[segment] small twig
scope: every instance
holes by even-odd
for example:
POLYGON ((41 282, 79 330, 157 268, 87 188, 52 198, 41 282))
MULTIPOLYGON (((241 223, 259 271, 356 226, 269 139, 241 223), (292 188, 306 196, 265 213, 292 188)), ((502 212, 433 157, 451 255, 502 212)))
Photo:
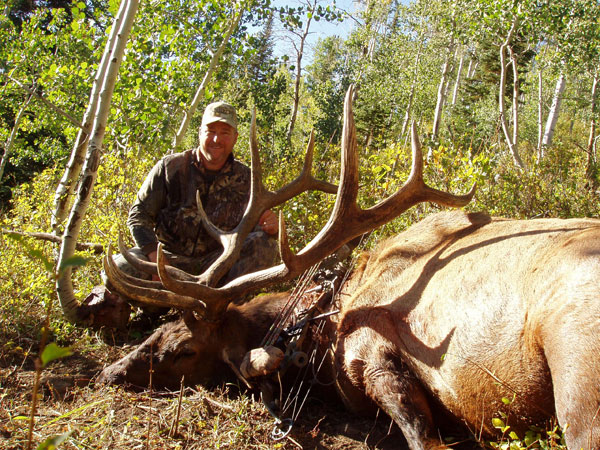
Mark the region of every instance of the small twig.
POLYGON ((48 100, 42 95, 35 91, 36 90, 25 85, 18 80, 14 78, 9 75, 8 78, 16 84, 21 88, 40 101, 49 108, 60 115, 66 119, 74 126, 81 129, 81 123, 75 118, 70 114, 63 109, 54 104, 48 100))
POLYGON ((286 439, 289 440, 289 441, 300 449, 303 449, 302 445, 291 437, 292 436, 288 436, 290 435, 286 436, 286 439))
POLYGON ((202 400, 209 411, 210 413, 214 413, 214 411, 212 411, 212 406, 215 406, 223 410, 234 412, 234 408, 228 405, 226 405, 215 400, 207 396, 204 396, 202 400))
POLYGON ((48 338, 50 315, 50 310, 49 307, 46 316, 40 344, 40 349, 39 354, 35 361, 35 379, 32 394, 32 398, 31 411, 29 421, 29 426, 26 450, 31 450, 33 438, 33 431, 35 423, 35 416, 37 408, 38 397, 41 375, 43 368, 43 364, 41 358, 42 353, 46 345, 48 338))
POLYGON ((150 439, 152 419, 153 416, 152 411, 152 400, 153 388, 152 384, 153 364, 153 343, 150 346, 150 357, 149 380, 149 408, 150 410, 148 416, 148 422, 146 442, 146 447, 145 445, 146 450, 150 449, 150 439))
POLYGON ((178 427, 180 416, 182 401, 184 390, 184 375, 181 379, 180 391, 179 395, 177 408, 176 415, 170 429, 169 434, 170 439, 174 437, 178 434, 178 427))

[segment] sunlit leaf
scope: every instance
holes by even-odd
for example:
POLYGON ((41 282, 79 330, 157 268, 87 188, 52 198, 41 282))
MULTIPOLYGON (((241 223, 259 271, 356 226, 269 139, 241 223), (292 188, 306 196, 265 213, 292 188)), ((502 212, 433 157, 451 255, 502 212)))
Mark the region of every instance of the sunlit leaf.
POLYGON ((66 357, 72 355, 73 353, 70 347, 60 347, 54 343, 49 343, 44 349, 41 356, 42 363, 43 367, 54 360, 66 357))

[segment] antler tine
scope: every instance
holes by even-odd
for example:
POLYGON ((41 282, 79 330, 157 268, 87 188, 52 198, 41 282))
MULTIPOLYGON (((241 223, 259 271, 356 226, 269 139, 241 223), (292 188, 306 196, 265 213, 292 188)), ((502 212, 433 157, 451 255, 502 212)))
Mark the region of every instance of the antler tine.
POLYGON ((211 223, 204 211, 199 196, 197 196, 198 209, 204 225, 209 234, 223 245, 223 252, 204 273, 194 278, 195 282, 214 287, 233 265, 239 256, 244 239, 253 229, 264 211, 275 207, 307 190, 319 190, 329 193, 334 193, 338 190, 336 185, 314 178, 311 174, 314 150, 314 133, 312 133, 307 146, 305 159, 302 171, 297 178, 275 192, 266 189, 262 181, 262 169, 259 154, 256 127, 256 112, 253 110, 250 133, 251 169, 251 185, 249 202, 243 217, 239 224, 230 232, 224 232, 211 223))
POLYGON ((224 251, 204 273, 194 278, 195 282, 213 286, 228 272, 238 258, 245 238, 252 230, 258 221, 261 215, 268 207, 265 203, 265 190, 262 180, 262 169, 259 154, 256 127, 256 110, 254 109, 252 115, 250 131, 251 171, 250 196, 248 204, 240 223, 230 232, 225 232, 214 225, 208 218, 204 210, 199 194, 196 197, 198 211, 205 228, 212 237, 220 242, 224 251))
POLYGON ((339 190, 337 186, 328 182, 314 178, 312 175, 312 169, 314 150, 314 130, 311 132, 307 146, 303 168, 298 177, 275 192, 266 192, 267 200, 267 210, 281 204, 303 192, 309 190, 318 190, 326 193, 335 194, 339 190))
POLYGON ((208 234, 216 240, 221 242, 221 237, 226 233, 214 225, 210 220, 205 212, 199 190, 196 193, 196 203, 198 212, 203 225, 208 234))
MULTIPOLYGON (((256 110, 254 107, 251 118, 250 135, 251 167, 252 180, 251 185, 251 198, 254 191, 263 190, 262 175, 262 168, 260 160, 256 126, 256 110)), ((254 192, 255 196, 258 192, 254 192)))
POLYGON ((127 297, 147 305, 163 307, 167 306, 185 310, 193 310, 202 314, 206 313, 206 305, 202 302, 196 299, 178 295, 176 293, 160 289, 161 283, 157 281, 153 281, 140 279, 130 276, 121 271, 116 265, 113 259, 112 248, 109 246, 107 253, 103 260, 103 267, 113 287, 119 292, 127 297))
POLYGON ((346 95, 344 106, 344 124, 342 142, 342 163, 339 189, 335 204, 328 222, 313 240, 295 256, 286 256, 285 262, 292 272, 304 270, 335 251, 350 240, 380 226, 398 216, 415 204, 422 202, 433 202, 448 206, 457 207, 466 205, 475 193, 475 184, 466 195, 454 195, 428 187, 423 180, 423 161, 420 143, 414 122, 411 127, 413 164, 409 178, 397 192, 371 208, 363 210, 357 205, 358 185, 358 156, 354 121, 352 111, 352 101, 354 90, 351 85, 346 95))
POLYGON ((429 201, 443 206, 454 207, 462 207, 469 203, 475 194, 476 188, 476 183, 474 183, 468 193, 463 195, 454 195, 446 192, 431 188, 424 183, 423 178, 423 159, 420 141, 414 120, 411 125, 411 136, 413 160, 413 165, 408 183, 413 178, 417 178, 421 186, 427 193, 427 201, 429 201))
MULTIPOLYGON (((138 271, 152 275, 157 275, 158 273, 156 263, 141 259, 134 255, 125 245, 121 231, 119 231, 118 238, 118 247, 121 254, 129 264, 138 271)), ((170 266, 166 269, 171 273, 172 277, 183 280, 193 280, 196 278, 186 272, 175 267, 170 266)))
POLYGON ((463 195, 456 195, 435 189, 427 186, 423 180, 423 159, 420 141, 418 135, 415 122, 412 122, 411 127, 412 164, 411 171, 408 179, 398 191, 368 210, 363 211, 363 220, 369 220, 377 223, 382 224, 401 214, 415 204, 422 202, 432 202, 441 205, 451 207, 462 207, 469 203, 476 191, 476 184, 473 185, 468 193, 463 195))

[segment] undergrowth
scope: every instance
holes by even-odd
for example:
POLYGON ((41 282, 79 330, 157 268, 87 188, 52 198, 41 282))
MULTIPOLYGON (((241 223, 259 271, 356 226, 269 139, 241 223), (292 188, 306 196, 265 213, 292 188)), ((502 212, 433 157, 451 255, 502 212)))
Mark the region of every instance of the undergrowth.
MULTIPOLYGON (((230 396, 230 388, 209 392, 199 387, 185 390, 182 400, 177 394, 135 393, 88 384, 103 365, 112 362, 127 350, 105 343, 124 342, 132 337, 83 330, 65 321, 55 296, 53 280, 38 259, 31 257, 31 249, 52 262, 56 257, 56 244, 26 238, 28 248, 0 233, 0 343, 0 448, 24 449, 34 370, 34 358, 38 353, 43 325, 48 315, 50 341, 72 348, 75 355, 52 364, 43 371, 40 405, 33 436, 37 444, 49 437, 68 434, 60 448, 173 448, 297 448, 293 439, 275 443, 268 438, 272 421, 265 409, 245 396, 230 396)), ((444 147, 426 149, 425 181, 432 186, 455 193, 466 193, 473 183, 478 183, 476 197, 466 209, 514 218, 599 216, 598 193, 588 188, 584 180, 585 158, 580 152, 562 148, 553 149, 541 164, 531 160, 527 171, 516 171, 506 156, 479 154, 473 155, 467 150, 444 147)), ((100 243, 105 247, 116 242, 119 229, 124 230, 128 209, 144 176, 154 163, 153 159, 142 160, 134 153, 104 157, 91 205, 79 241, 100 243)), ((0 220, 0 228, 30 232, 49 232, 53 195, 60 173, 59 169, 49 169, 39 174, 32 182, 15 189, 10 210, 4 212, 0 220)), ((396 190, 410 173, 410 150, 398 145, 392 145, 385 149, 362 154, 360 204, 369 207, 396 190)), ((324 225, 334 201, 333 196, 320 193, 307 193, 283 207, 293 246, 300 247, 324 225)), ((77 298, 83 299, 99 281, 101 256, 86 252, 78 252, 88 262, 73 275, 77 298)), ((508 431, 503 441, 487 445, 503 450, 560 448, 560 441, 552 436, 512 436, 508 431)), ((440 208, 422 203, 373 233, 373 241, 398 232, 440 208)), ((317 148, 316 174, 334 181, 340 164, 330 157, 334 148, 317 148)), ((265 168, 266 182, 273 189, 299 170, 301 162, 291 161, 285 166, 265 168)), ((304 433, 319 433, 309 428, 304 433)))

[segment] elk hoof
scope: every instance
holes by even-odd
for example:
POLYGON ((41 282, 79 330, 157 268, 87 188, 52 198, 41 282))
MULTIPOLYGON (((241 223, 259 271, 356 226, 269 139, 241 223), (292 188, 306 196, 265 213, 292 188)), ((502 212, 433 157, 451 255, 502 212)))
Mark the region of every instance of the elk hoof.
POLYGON ((283 351, 276 347, 269 346, 265 348, 256 348, 246 353, 240 367, 240 371, 245 378, 249 378, 266 375, 276 370, 279 366, 284 356, 283 351))

